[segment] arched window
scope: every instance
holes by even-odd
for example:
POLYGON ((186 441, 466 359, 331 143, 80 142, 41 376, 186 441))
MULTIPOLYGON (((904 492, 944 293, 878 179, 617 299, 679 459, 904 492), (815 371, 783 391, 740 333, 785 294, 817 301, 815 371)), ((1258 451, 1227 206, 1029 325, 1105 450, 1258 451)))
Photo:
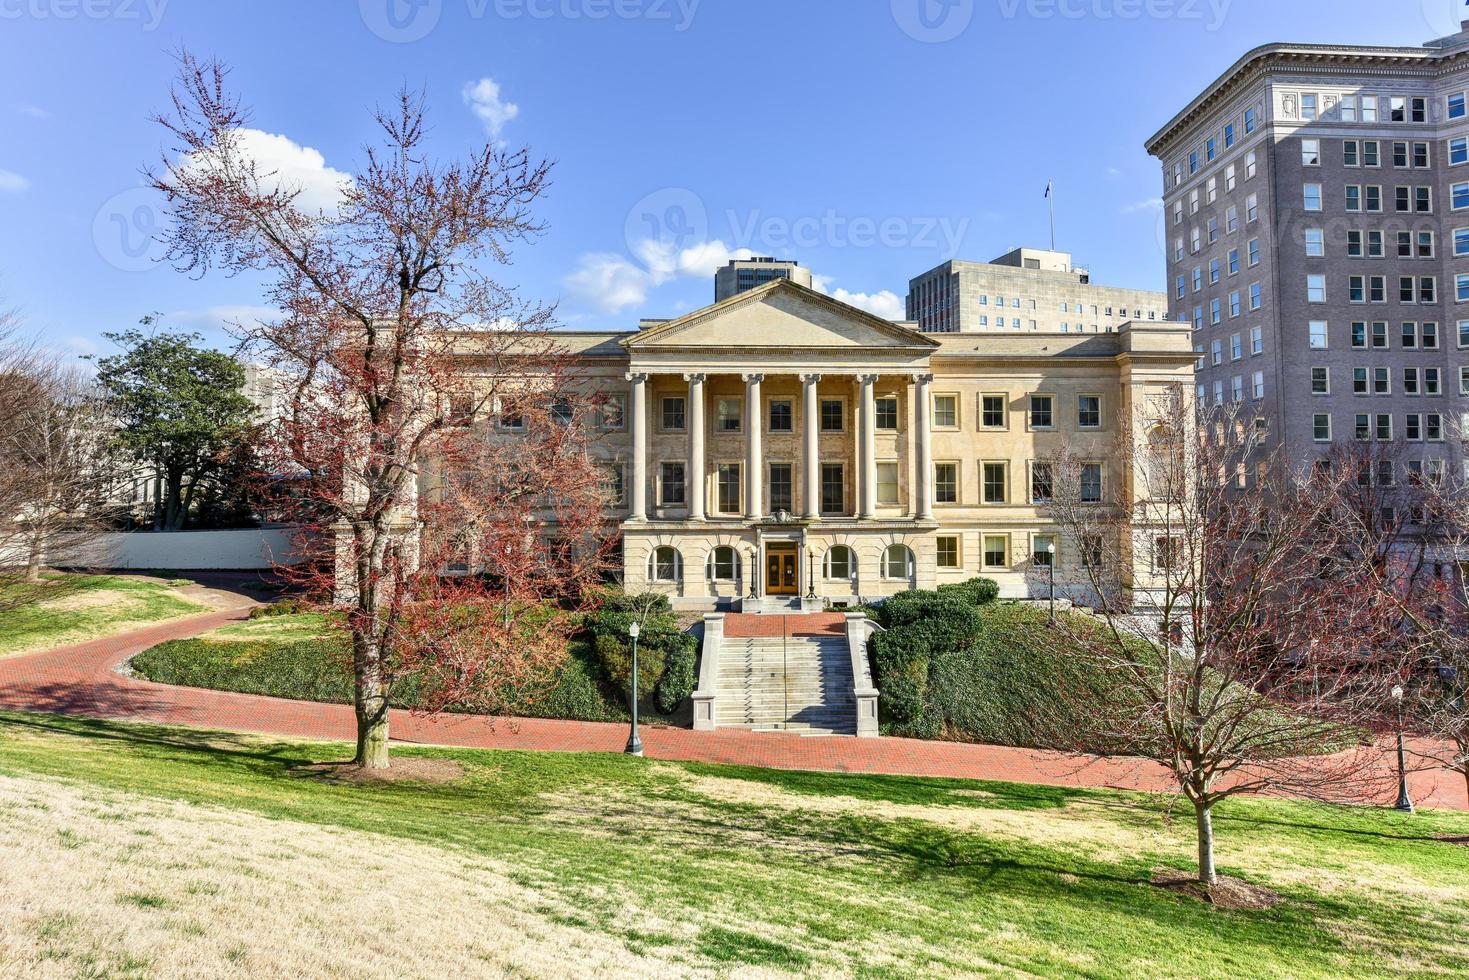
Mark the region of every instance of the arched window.
POLYGON ((856 569, 855 557, 851 548, 843 545, 837 545, 830 548, 826 554, 825 569, 825 577, 834 580, 849 580, 854 577, 856 569))
POLYGON ((729 546, 718 546, 710 554, 708 575, 712 581, 733 581, 737 579, 741 564, 735 549, 729 546))
POLYGON ((913 572, 913 555, 910 549, 900 544, 893 544, 886 549, 883 556, 883 576, 888 579, 911 579, 913 572))
POLYGON ((682 561, 680 553, 674 548, 670 546, 661 546, 654 549, 649 560, 649 580, 656 582, 674 583, 682 580, 682 561))

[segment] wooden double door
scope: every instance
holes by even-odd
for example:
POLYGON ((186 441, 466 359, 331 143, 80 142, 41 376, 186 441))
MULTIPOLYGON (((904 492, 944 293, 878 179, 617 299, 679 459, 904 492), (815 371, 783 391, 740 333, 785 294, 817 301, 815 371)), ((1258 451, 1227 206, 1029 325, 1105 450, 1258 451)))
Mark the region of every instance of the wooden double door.
POLYGON ((798 595, 800 590, 798 548, 796 543, 770 543, 765 546, 765 595, 798 595))

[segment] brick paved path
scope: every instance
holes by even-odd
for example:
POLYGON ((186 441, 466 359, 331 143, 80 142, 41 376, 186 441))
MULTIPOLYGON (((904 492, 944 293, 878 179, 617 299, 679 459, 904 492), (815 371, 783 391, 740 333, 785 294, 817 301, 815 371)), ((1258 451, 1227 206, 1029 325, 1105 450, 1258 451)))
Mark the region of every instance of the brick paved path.
MULTIPOLYGON (((166 640, 188 637, 245 617, 246 609, 205 614, 90 642, 0 660, 0 708, 130 720, 295 737, 350 741, 355 738, 351 707, 154 684, 117 673, 114 668, 133 655, 166 640)), ((1157 790, 1168 787, 1162 769, 1150 763, 1127 759, 1083 761, 1057 753, 1001 747, 890 738, 819 737, 728 730, 702 734, 683 729, 647 727, 641 732, 648 757, 798 769, 958 777, 1046 784, 1157 790)), ((533 719, 491 719, 475 716, 420 717, 394 710, 390 723, 394 741, 474 747, 564 751, 621 751, 628 735, 626 725, 533 719)), ((1415 800, 1424 805, 1469 808, 1462 778, 1446 772, 1414 773, 1412 787, 1415 800)))

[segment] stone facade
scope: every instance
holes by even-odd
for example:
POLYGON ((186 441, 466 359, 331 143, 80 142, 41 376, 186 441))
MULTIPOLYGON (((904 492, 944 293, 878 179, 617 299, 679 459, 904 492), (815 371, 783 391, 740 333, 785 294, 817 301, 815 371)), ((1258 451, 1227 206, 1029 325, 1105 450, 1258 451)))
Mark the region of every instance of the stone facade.
POLYGON ((1103 333, 1116 330, 1123 322, 1167 320, 1168 300, 1163 293, 1093 284, 1088 271, 1074 266, 1070 253, 1021 247, 988 263, 952 260, 910 280, 906 312, 922 331, 936 333, 1103 333))
MULTIPOLYGON (((623 492, 614 516, 621 523, 623 579, 628 589, 665 591, 682 608, 727 608, 743 597, 814 596, 821 605, 841 605, 986 574, 1010 597, 1045 595, 1045 577, 1033 554, 1054 538, 1030 497, 1029 464, 1065 446, 1096 455, 1111 499, 1126 504, 1132 481, 1114 462, 1120 412, 1171 385, 1192 385, 1192 361, 1187 326, 1165 322, 1123 323, 1112 333, 1064 336, 928 335, 883 319, 787 280, 778 280, 674 320, 650 321, 638 332, 564 334, 592 384, 626 405, 622 423, 600 435, 595 447, 623 492), (1084 395, 1089 417, 1078 417, 1084 395)), ((1073 544, 1058 540, 1057 582, 1083 579, 1073 544)))
POLYGON ((1170 316, 1191 323, 1198 360, 1197 398, 1210 403, 1241 402, 1267 440, 1302 462, 1340 442, 1371 441, 1406 466, 1458 470, 1465 460, 1459 432, 1469 390, 1469 110, 1469 31, 1416 48, 1274 44, 1251 50, 1146 143, 1162 164, 1164 184, 1163 244, 1167 254, 1170 316))

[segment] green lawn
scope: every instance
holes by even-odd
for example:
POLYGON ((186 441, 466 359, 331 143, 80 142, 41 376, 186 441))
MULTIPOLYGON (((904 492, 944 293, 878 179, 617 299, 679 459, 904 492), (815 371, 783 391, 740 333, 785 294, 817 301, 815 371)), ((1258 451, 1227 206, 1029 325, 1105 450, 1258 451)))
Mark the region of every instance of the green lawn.
POLYGON ((352 949, 359 976, 450 970, 546 975, 604 971, 679 975, 749 966, 769 971, 904 976, 993 970, 1104 977, 1421 975, 1469 972, 1469 848, 1434 839, 1435 834, 1469 835, 1469 815, 1341 808, 1275 800, 1232 800, 1217 813, 1221 870, 1283 893, 1284 904, 1265 912, 1224 912, 1148 886, 1153 868, 1190 866, 1192 820, 1138 795, 971 781, 786 772, 590 755, 397 748, 397 759, 457 760, 464 774, 447 782, 350 785, 305 775, 301 764, 343 757, 346 747, 11 713, 0 717, 0 894, 23 889, 0 923, 0 957, 17 956, 21 974, 43 962, 58 974, 340 973, 339 947, 352 949))
POLYGON ((0 611, 0 656, 83 641, 133 629, 148 624, 207 611, 210 607, 180 594, 178 585, 132 577, 99 575, 50 574, 41 600, 0 611))

